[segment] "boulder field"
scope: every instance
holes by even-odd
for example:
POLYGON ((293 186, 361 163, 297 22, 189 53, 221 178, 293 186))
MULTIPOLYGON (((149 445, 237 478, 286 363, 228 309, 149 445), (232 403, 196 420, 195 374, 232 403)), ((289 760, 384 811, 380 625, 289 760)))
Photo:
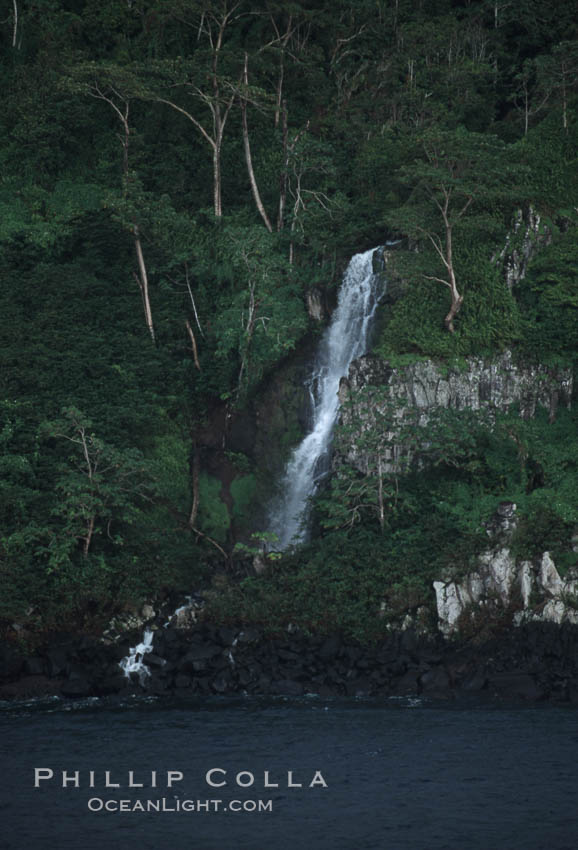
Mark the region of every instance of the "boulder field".
POLYGON ((376 644, 365 647, 336 635, 316 636, 295 633, 269 637, 258 629, 196 623, 191 629, 156 628, 151 651, 143 657, 147 672, 140 681, 137 675, 127 678, 118 665, 141 636, 108 643, 97 637, 59 634, 28 656, 9 643, 0 647, 0 700, 21 699, 52 695, 68 698, 146 693, 180 697, 218 695, 279 695, 295 697, 311 693, 326 697, 420 697, 449 700, 470 695, 499 700, 546 701, 578 705, 578 626, 569 623, 533 622, 514 628, 495 629, 484 637, 479 633, 469 640, 449 640, 441 636, 419 636, 412 628, 394 632, 376 644))

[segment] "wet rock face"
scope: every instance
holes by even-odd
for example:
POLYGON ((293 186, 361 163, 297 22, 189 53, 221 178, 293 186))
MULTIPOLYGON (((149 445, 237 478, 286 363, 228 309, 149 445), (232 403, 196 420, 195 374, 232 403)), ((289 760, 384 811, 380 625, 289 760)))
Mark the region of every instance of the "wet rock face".
POLYGON ((140 611, 136 611, 119 615, 113 618, 108 625, 103 634, 103 642, 115 642, 128 632, 141 630, 147 622, 151 620, 155 617, 156 613, 153 607, 150 603, 145 603, 142 607, 140 611))
POLYGON ((309 317, 317 322, 322 322, 326 317, 326 311, 322 299, 321 292, 317 289, 312 289, 306 293, 306 300, 309 317))
POLYGON ((505 539, 509 540, 517 525, 517 518, 516 513, 517 507, 515 503, 508 501, 502 501, 499 505, 494 515, 486 525, 486 530, 489 537, 495 540, 500 539, 505 539))

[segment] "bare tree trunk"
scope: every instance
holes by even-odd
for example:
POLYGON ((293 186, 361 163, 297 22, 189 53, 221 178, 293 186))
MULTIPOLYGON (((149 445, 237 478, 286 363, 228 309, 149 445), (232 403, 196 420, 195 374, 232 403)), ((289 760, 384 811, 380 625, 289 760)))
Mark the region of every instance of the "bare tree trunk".
POLYGON ((189 520, 189 525, 191 529, 195 528, 199 504, 199 456, 198 447, 195 441, 193 448, 192 477, 192 505, 189 520))
POLYGON ((281 231, 283 227, 288 185, 288 173, 287 175, 289 153, 288 148, 288 131, 287 108, 285 101, 283 102, 282 117, 283 160, 283 168, 280 179, 280 187, 279 202, 277 222, 277 231, 281 231))
POLYGON ((445 318, 444 323, 448 331, 452 333, 455 331, 453 321, 461 308, 463 300, 463 296, 458 292, 453 264, 452 226, 444 215, 446 228, 446 263, 449 280, 449 286, 451 294, 451 306, 449 311, 445 318))
POLYGON ((381 455, 378 455, 378 502, 379 518, 380 528, 383 534, 385 523, 385 514, 383 494, 383 476, 381 455))
POLYGON ((270 18, 276 37, 275 42, 279 44, 281 48, 280 52, 279 69, 276 88, 276 100, 275 109, 274 126, 278 127, 282 108, 283 98, 284 67, 285 51, 290 38, 295 31, 292 27, 293 19, 293 15, 289 14, 286 30, 282 37, 272 14, 270 18))
POLYGON ((525 108, 524 113, 525 111, 524 119, 525 117, 524 128, 524 135, 526 136, 528 132, 529 126, 529 96, 527 86, 525 92, 525 108))
POLYGON ((214 211, 217 218, 222 217, 222 206, 221 197, 222 193, 221 174, 221 151, 224 128, 230 106, 226 109, 224 115, 221 114, 221 108, 220 99, 221 95, 218 74, 219 57, 224 33, 230 14, 224 3, 224 15, 218 24, 218 32, 216 42, 213 42, 212 36, 208 36, 213 51, 212 64, 212 79, 213 101, 210 105, 213 123, 213 137, 214 141, 213 150, 214 196, 214 211))
POLYGON ((463 302, 463 296, 458 293, 457 289, 454 286, 451 290, 452 300, 450 309, 444 320, 444 324, 449 332, 454 333, 455 329, 453 323, 454 319, 460 310, 463 302))
POLYGON ((190 297, 197 326, 199 330, 202 337, 204 337, 204 335, 200 322, 195 301, 190 283, 189 278, 187 263, 184 264, 185 270, 185 279, 188 292, 190 297))
POLYGON ((219 543, 196 527, 200 499, 199 492, 199 479, 200 467, 198 447, 195 441, 193 448, 192 477, 192 505, 188 523, 188 526, 192 532, 198 536, 206 539, 222 554, 226 562, 229 562, 229 557, 219 543))
POLYGON ((282 96, 284 72, 284 53, 282 50, 280 60, 279 74, 277 83, 275 115, 274 126, 278 128, 283 103, 282 96))
MULTIPOLYGON (((79 436, 79 440, 72 440, 81 443, 86 464, 87 476, 92 484, 94 474, 96 470, 97 460, 93 463, 91 459, 88 442, 90 438, 87 438, 85 426, 73 420, 79 436)), ((86 534, 84 538, 83 549, 83 556, 87 558, 95 528, 95 515, 92 513, 87 522, 87 527, 86 534)))
MULTIPOLYGON (((99 85, 95 83, 92 92, 92 96, 108 103, 116 113, 123 127, 123 134, 120 139, 123 150, 123 190, 126 195, 128 185, 130 133, 129 119, 130 103, 129 99, 123 97, 113 90, 114 97, 118 98, 124 107, 124 113, 111 96, 107 96, 101 89, 99 85)), ((134 274, 142 296, 146 324, 154 344, 155 340, 155 334, 149 296, 148 276, 141 243, 138 225, 134 222, 131 228, 133 236, 138 268, 138 274, 134 274)))
POLYGON ((148 275, 144 259, 138 226, 133 223, 133 233, 139 273, 136 277, 142 296, 145 315, 145 322, 149 331, 153 343, 156 342, 152 314, 149 297, 148 275))
POLYGON ((214 209, 214 213, 217 218, 222 217, 221 190, 221 173, 220 150, 220 142, 214 145, 213 150, 213 187, 214 209))
POLYGON ((88 556, 91 543, 94 532, 95 524, 95 518, 93 514, 89 519, 87 525, 87 532, 84 538, 83 551, 83 556, 86 557, 88 556))
POLYGON ((222 554, 228 564, 229 561, 229 557, 223 548, 212 538, 208 535, 197 528, 192 526, 191 530, 194 534, 207 540, 222 554))
POLYGON ((13 0, 13 26, 12 47, 16 48, 17 44, 18 26, 18 9, 17 0, 13 0))
POLYGON ((194 362, 197 369, 201 372, 201 368, 198 356, 198 352, 196 340, 195 336, 189 321, 188 322, 188 318, 185 323, 191 342, 193 352, 194 362))
MULTIPOLYGON (((291 235, 290 239, 289 258, 289 265, 292 266, 294 261, 295 252, 294 247, 294 235, 297 225, 299 210, 304 206, 302 198, 301 189, 302 171, 295 172, 296 181, 294 195, 295 199, 293 207, 293 214, 290 231, 291 235)), ((293 149, 295 143, 292 146, 293 149)))
POLYGON ((241 354, 241 364, 237 384, 237 394, 241 394, 242 385, 242 381, 249 362, 250 352, 250 348, 256 320, 256 311, 258 304, 255 299, 255 284, 251 281, 249 293, 250 294, 249 301, 248 315, 247 322, 245 326, 245 341, 244 350, 241 354))
MULTIPOLYGON (((242 96, 240 100, 241 104, 243 140, 246 163, 252 191, 256 206, 267 229, 271 233, 273 229, 263 204, 255 177, 252 161, 248 128, 247 113, 247 100, 242 96)), ((243 79, 244 86, 248 86, 248 56, 245 52, 243 79)))

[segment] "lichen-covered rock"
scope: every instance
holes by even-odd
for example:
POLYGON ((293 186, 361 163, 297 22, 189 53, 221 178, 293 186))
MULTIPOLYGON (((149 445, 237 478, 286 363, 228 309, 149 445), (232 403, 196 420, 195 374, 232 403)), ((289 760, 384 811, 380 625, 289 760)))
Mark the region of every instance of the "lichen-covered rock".
POLYGON ((177 629, 190 629, 198 622, 199 614, 204 609, 204 602, 201 598, 188 596, 185 603, 176 609, 165 625, 165 627, 171 627, 177 629))
POLYGON ((518 571, 515 560, 508 548, 502 548, 484 553, 480 556, 478 567, 459 580, 439 581, 434 582, 436 597, 439 627, 443 634, 448 635, 458 630, 462 617, 469 612, 486 608, 490 613, 497 608, 508 608, 514 588, 518 580, 518 571))
POLYGON ((479 557, 477 568, 461 578, 434 582, 436 597, 439 630, 447 637, 458 632, 465 619, 475 616, 484 610, 491 616, 496 613, 504 612, 513 607, 520 607, 512 616, 513 625, 518 626, 530 622, 578 624, 578 580, 561 578, 549 553, 545 552, 535 563, 528 561, 517 563, 508 547, 486 551, 479 557))
POLYGON ((113 618, 104 631, 101 639, 103 643, 116 643, 121 640, 126 634, 142 630, 147 622, 154 618, 155 614, 154 610, 150 604, 144 604, 140 613, 127 613, 119 615, 113 618))

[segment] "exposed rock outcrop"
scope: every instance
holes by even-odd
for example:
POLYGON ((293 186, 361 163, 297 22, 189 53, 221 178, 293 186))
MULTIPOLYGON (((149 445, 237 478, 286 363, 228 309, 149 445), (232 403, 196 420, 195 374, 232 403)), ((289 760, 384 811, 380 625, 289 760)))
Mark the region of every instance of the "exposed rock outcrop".
POLYGON ((524 210, 519 209, 516 213, 512 229, 507 236, 505 245, 501 252, 492 258, 492 262, 501 264, 505 281, 510 291, 524 279, 530 262, 538 251, 552 242, 552 231, 542 222, 541 214, 531 206, 524 210))
MULTIPOLYGON (((470 357, 454 365, 423 358, 404 365, 395 365, 375 355, 368 355, 353 362, 348 378, 342 380, 339 393, 342 406, 342 422, 365 431, 374 428, 381 418, 388 415, 386 408, 395 407, 395 427, 386 436, 394 445, 386 456, 394 465, 401 456, 407 456, 407 448, 401 444, 395 445, 395 428, 400 427, 411 415, 415 425, 425 426, 434 410, 443 409, 485 411, 489 416, 517 405, 523 418, 532 418, 539 407, 546 408, 552 421, 560 404, 570 407, 572 391, 572 370, 567 368, 515 362, 512 352, 507 351, 490 359, 470 357), (362 392, 373 388, 379 391, 366 398, 362 392)), ((340 444, 337 459, 341 456, 361 471, 366 473, 368 461, 351 440, 351 446, 340 444)))
POLYGON ((459 580, 439 581, 434 582, 440 631, 447 636, 457 633, 469 619, 477 617, 482 610, 491 617, 513 608, 518 608, 512 614, 512 621, 515 626, 530 622, 542 622, 578 624, 578 578, 562 580, 549 553, 545 552, 537 561, 524 561, 518 564, 507 547, 491 552, 483 553, 480 557, 478 567, 459 580))
POLYGON ((151 620, 156 616, 156 612, 151 604, 145 603, 139 611, 129 612, 117 616, 112 619, 103 633, 102 637, 103 643, 112 643, 116 642, 120 639, 128 632, 142 630, 145 624, 151 620))
POLYGON ((572 569, 566 578, 562 579, 548 551, 533 561, 517 561, 510 547, 511 538, 516 525, 514 504, 503 503, 487 528, 493 544, 479 556, 476 568, 460 578, 444 577, 433 584, 436 596, 439 629, 446 637, 457 633, 481 616, 491 619, 508 616, 515 627, 532 622, 578 625, 578 577, 572 569))

